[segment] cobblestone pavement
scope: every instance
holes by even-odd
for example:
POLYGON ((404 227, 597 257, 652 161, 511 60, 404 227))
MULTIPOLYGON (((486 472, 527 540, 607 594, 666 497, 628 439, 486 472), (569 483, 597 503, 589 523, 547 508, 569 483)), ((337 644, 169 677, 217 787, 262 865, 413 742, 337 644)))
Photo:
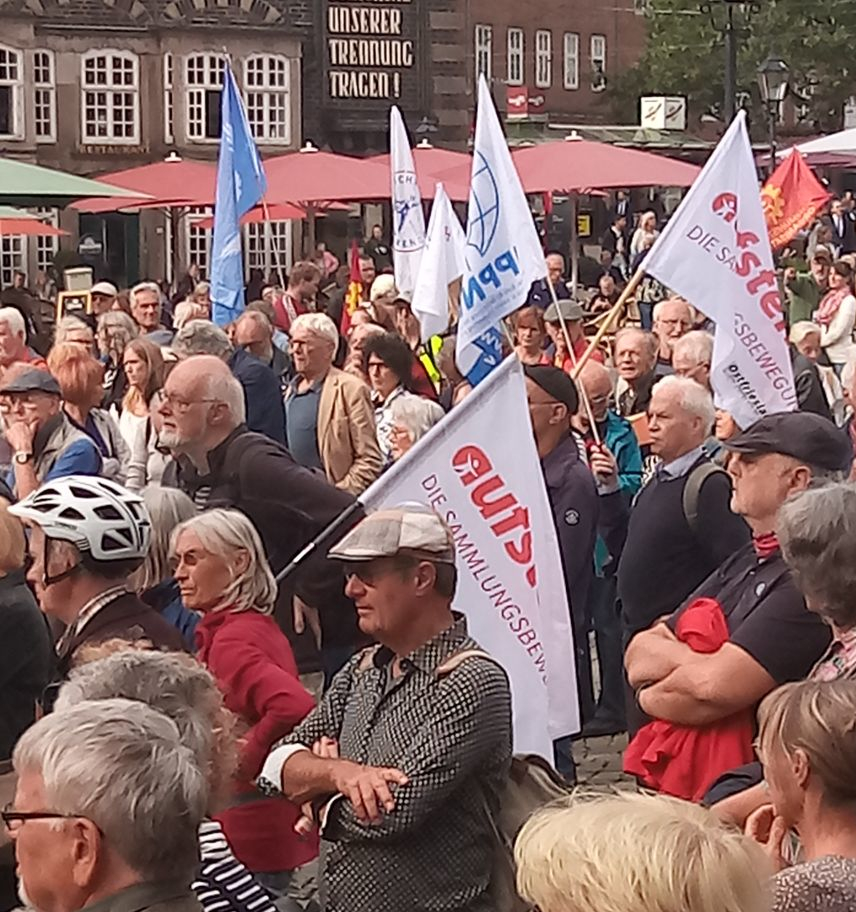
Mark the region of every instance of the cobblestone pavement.
POLYGON ((635 789, 636 783, 634 778, 625 775, 622 771, 622 762, 623 752, 627 744, 627 735, 620 735, 583 739, 574 742, 573 751, 577 769, 577 780, 578 786, 596 790, 635 789))

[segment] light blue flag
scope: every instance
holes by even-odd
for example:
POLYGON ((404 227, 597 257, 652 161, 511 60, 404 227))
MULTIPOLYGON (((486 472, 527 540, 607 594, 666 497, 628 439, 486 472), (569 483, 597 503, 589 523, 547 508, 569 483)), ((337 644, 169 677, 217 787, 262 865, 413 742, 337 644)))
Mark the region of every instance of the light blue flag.
POLYGON ((216 191, 211 258, 211 296, 214 322, 222 326, 234 320, 244 308, 244 276, 239 219, 262 199, 267 187, 264 170, 230 66, 226 65, 221 101, 221 132, 216 191))
POLYGON ((546 275, 545 259, 524 192, 514 165, 485 78, 480 76, 465 254, 466 268, 463 276, 456 348, 457 366, 474 386, 501 362, 501 320, 525 303, 531 284, 546 275))

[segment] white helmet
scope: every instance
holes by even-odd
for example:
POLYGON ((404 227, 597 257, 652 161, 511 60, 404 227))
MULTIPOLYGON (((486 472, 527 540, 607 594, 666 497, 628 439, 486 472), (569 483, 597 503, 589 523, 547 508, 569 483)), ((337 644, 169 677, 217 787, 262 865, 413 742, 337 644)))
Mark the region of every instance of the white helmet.
POLYGON ((116 483, 101 477, 76 475, 63 477, 47 483, 8 509, 10 513, 41 528, 47 538, 68 541, 98 561, 117 561, 144 558, 148 552, 151 536, 151 520, 142 498, 116 483))

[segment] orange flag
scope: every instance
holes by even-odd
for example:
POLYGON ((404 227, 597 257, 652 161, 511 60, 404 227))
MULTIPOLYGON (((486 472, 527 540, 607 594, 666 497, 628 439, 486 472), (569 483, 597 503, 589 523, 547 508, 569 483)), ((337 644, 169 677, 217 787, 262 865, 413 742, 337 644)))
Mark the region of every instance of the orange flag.
POLYGON ((363 298, 363 283, 360 265, 360 256, 357 241, 353 239, 349 254, 349 281, 346 292, 340 324, 340 334, 346 337, 350 324, 351 316, 359 306, 363 298))
POLYGON ((772 248, 776 250, 784 248, 800 230, 809 225, 831 197, 830 193, 819 183, 799 152, 793 149, 769 178, 761 191, 762 202, 772 248))

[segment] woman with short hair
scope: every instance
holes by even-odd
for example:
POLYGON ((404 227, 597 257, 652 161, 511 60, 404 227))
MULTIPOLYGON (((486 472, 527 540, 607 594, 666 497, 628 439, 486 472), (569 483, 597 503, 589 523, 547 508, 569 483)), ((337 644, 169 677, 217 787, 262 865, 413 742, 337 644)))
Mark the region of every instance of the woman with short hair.
POLYGON ((514 846, 518 894, 543 912, 739 912, 768 912, 764 856, 750 839, 720 823, 711 812, 690 803, 663 796, 623 793, 614 795, 584 795, 536 812, 521 829, 514 846))
POLYGON ((543 310, 539 307, 532 305, 521 308, 510 315, 513 337, 515 345, 514 350, 522 364, 547 364, 551 361, 544 351, 545 342, 548 341, 546 327, 543 315, 543 310))
POLYGON ((59 384, 63 401, 63 410, 73 426, 87 434, 97 446, 102 458, 102 476, 121 483, 125 483, 131 456, 130 450, 115 419, 107 410, 100 407, 104 393, 103 383, 104 367, 91 354, 88 349, 75 342, 65 342, 54 345, 47 357, 48 368, 59 384))
POLYGON ((313 708, 314 700, 301 684, 289 641, 272 617, 277 587, 254 526, 244 514, 234 510, 211 509, 180 524, 173 533, 172 550, 176 563, 175 575, 185 607, 203 615, 195 631, 199 660, 210 670, 223 693, 227 707, 239 717, 243 731, 233 805, 218 816, 236 855, 270 891, 285 895, 293 870, 312 859, 317 853, 316 842, 299 838, 293 829, 300 815, 296 806, 281 800, 260 798, 253 784, 271 747, 294 728, 313 708))
POLYGON ((840 680, 832 682, 800 682, 787 684, 766 697, 759 710, 759 748, 770 800, 749 818, 746 832, 764 847, 777 872, 774 881, 775 894, 772 912, 852 912, 856 907, 856 713, 856 681, 840 680), (801 862, 790 867, 787 860, 790 831, 798 832, 802 848, 801 862))

